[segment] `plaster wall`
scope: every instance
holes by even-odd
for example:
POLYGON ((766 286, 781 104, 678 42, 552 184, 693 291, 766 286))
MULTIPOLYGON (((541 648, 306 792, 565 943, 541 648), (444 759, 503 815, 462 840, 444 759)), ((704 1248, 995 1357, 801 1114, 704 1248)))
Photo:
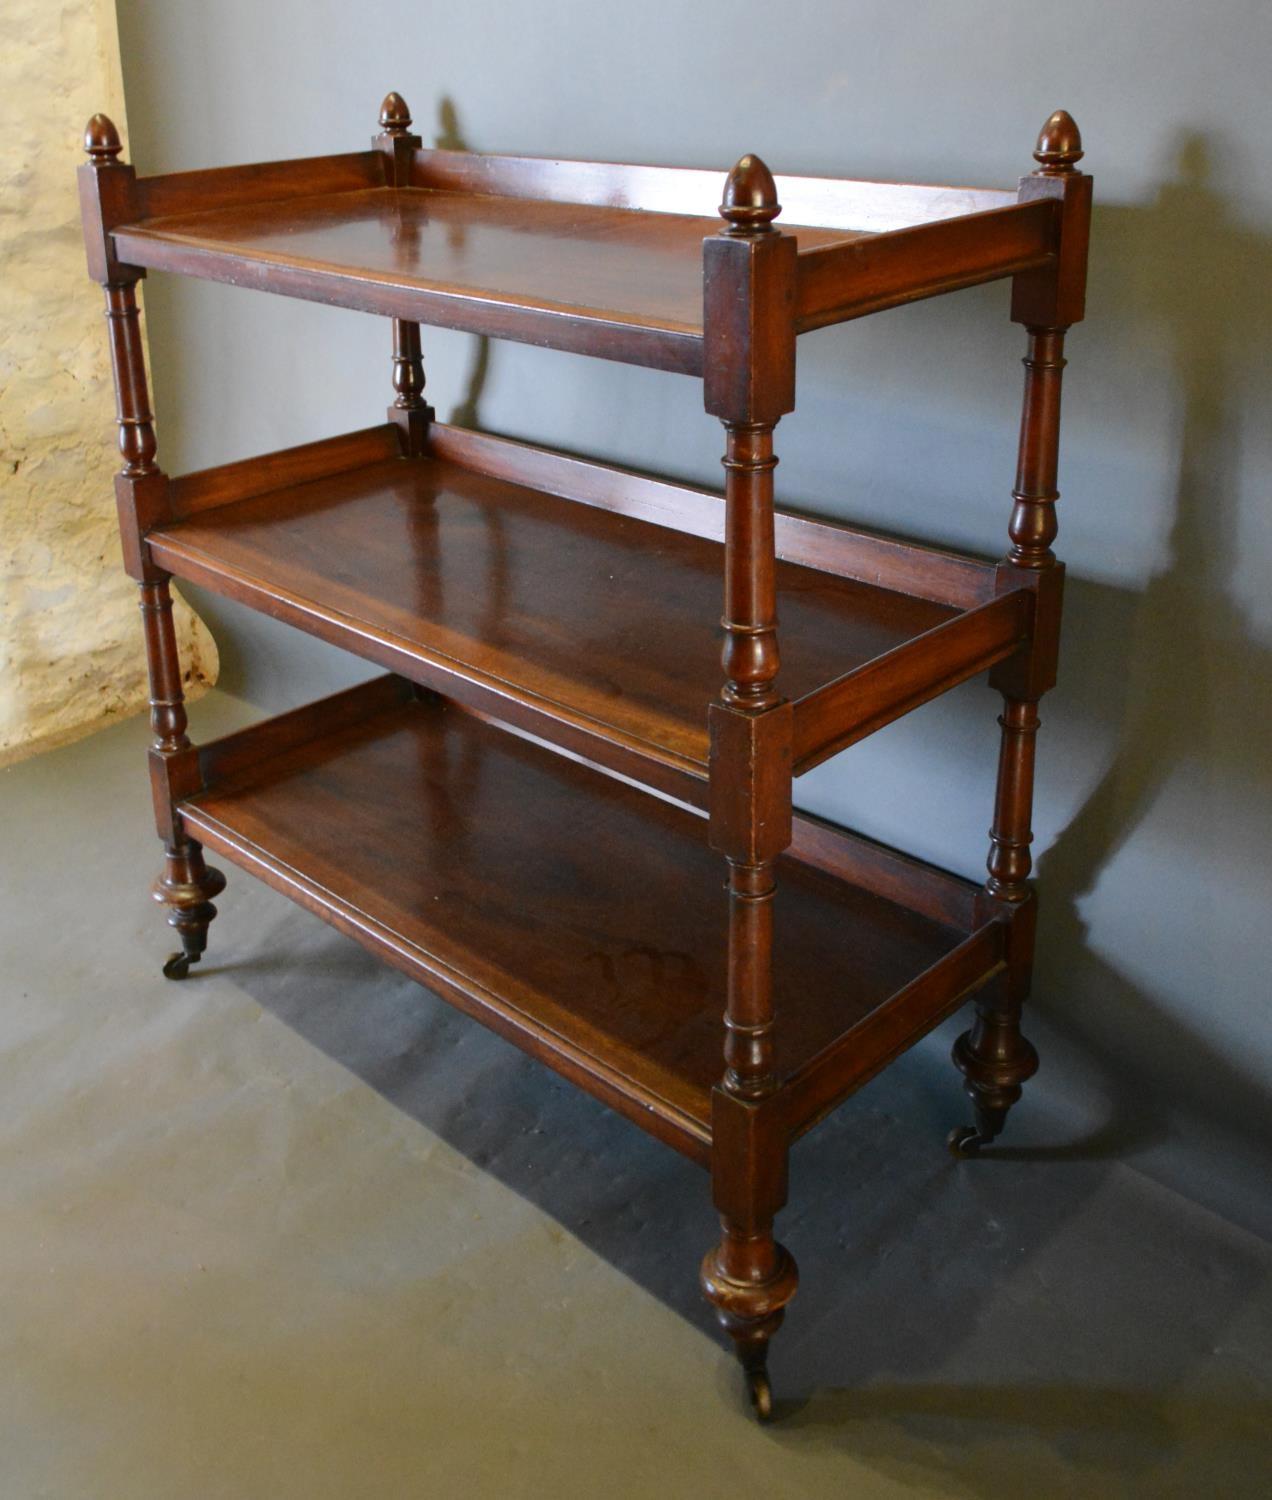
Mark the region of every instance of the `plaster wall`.
MULTIPOLYGON (((121 571, 112 482, 118 460, 113 437, 114 408, 101 290, 86 278, 75 183, 83 124, 96 109, 107 112, 124 128, 115 7, 106 0, 5 0, 0 28, 0 93, 5 117, 0 125, 0 322, 0 764, 71 739, 144 705, 147 677, 133 583, 121 571)), ((216 677, 216 646, 186 604, 178 602, 177 619, 187 686, 196 692, 216 677)))

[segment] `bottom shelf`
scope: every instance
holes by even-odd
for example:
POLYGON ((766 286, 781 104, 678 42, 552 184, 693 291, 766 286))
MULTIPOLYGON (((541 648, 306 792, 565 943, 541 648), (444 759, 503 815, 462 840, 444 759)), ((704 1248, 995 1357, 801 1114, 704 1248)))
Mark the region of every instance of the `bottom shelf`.
MULTIPOLYGON (((205 790, 179 807, 184 826, 207 847, 248 869, 692 1157, 710 1159, 712 1089, 721 1077, 727 916, 722 859, 708 847, 706 821, 693 812, 517 736, 394 678, 383 678, 208 746, 200 755, 205 790)), ((781 862, 776 912, 775 984, 780 1106, 796 1134, 940 1019, 1001 966, 1001 927, 974 923, 976 887, 863 841, 804 821, 794 854, 781 862)))

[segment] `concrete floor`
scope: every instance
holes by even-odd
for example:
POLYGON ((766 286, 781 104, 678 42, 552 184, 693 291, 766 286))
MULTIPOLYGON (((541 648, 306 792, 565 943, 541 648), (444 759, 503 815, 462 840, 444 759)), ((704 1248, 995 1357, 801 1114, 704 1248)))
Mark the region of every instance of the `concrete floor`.
MULTIPOLYGON (((1025 1102, 1000 1159, 957 1165, 944 1154, 943 1132, 964 1113, 938 1038, 910 1054, 797 1148, 782 1235, 800 1261, 804 1283, 772 1357, 785 1419, 759 1430, 694 1287, 697 1261, 714 1233, 705 1176, 233 868, 203 971, 182 986, 159 977, 167 936, 145 890, 157 868, 142 755, 146 727, 134 721, 0 774, 0 973, 0 1495, 5 1500, 269 1500, 369 1497, 836 1496, 1233 1497, 1272 1493, 1272 1244, 1091 1146, 1053 1095, 1025 1102)), ((222 693, 197 706, 203 738, 252 716, 222 693)))

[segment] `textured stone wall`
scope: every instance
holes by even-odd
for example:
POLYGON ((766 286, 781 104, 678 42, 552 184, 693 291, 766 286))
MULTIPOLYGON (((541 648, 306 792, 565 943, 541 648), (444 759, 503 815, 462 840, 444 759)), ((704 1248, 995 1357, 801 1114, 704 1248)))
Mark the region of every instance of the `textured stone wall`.
MULTIPOLYGON (((114 512, 114 410, 101 290, 86 278, 75 184, 83 124, 99 108, 125 127, 114 8, 110 0, 4 0, 0 52, 0 265, 0 680, 0 764, 89 732, 110 719, 138 710, 146 700, 145 669, 135 585, 122 573, 114 512)), ((216 677, 216 651, 206 628, 178 601, 178 628, 188 689, 196 692, 216 677)))

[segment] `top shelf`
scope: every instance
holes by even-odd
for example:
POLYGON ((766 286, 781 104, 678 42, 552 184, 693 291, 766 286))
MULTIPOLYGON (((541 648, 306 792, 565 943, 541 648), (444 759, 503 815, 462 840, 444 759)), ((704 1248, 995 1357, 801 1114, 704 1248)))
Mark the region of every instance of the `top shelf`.
MULTIPOLYGON (((418 321, 562 348, 583 334, 595 341, 592 351, 698 374, 702 365, 702 242, 719 224, 702 217, 417 188, 375 188, 159 219, 115 232, 118 254, 135 264, 377 311, 408 312, 418 321)), ((819 245, 852 238, 839 230, 801 230, 819 245)))
MULTIPOLYGON (((417 149, 410 153, 406 185, 393 187, 383 151, 131 180, 106 228, 113 259, 132 267, 168 271, 461 330, 701 376, 704 364, 703 243, 724 227, 717 210, 726 174, 696 170, 493 156, 417 149)), ((1057 202, 1047 196, 1019 202, 1015 192, 779 176, 780 228, 796 239, 798 269, 792 318, 797 332, 1047 264, 1057 250, 1057 202)))

